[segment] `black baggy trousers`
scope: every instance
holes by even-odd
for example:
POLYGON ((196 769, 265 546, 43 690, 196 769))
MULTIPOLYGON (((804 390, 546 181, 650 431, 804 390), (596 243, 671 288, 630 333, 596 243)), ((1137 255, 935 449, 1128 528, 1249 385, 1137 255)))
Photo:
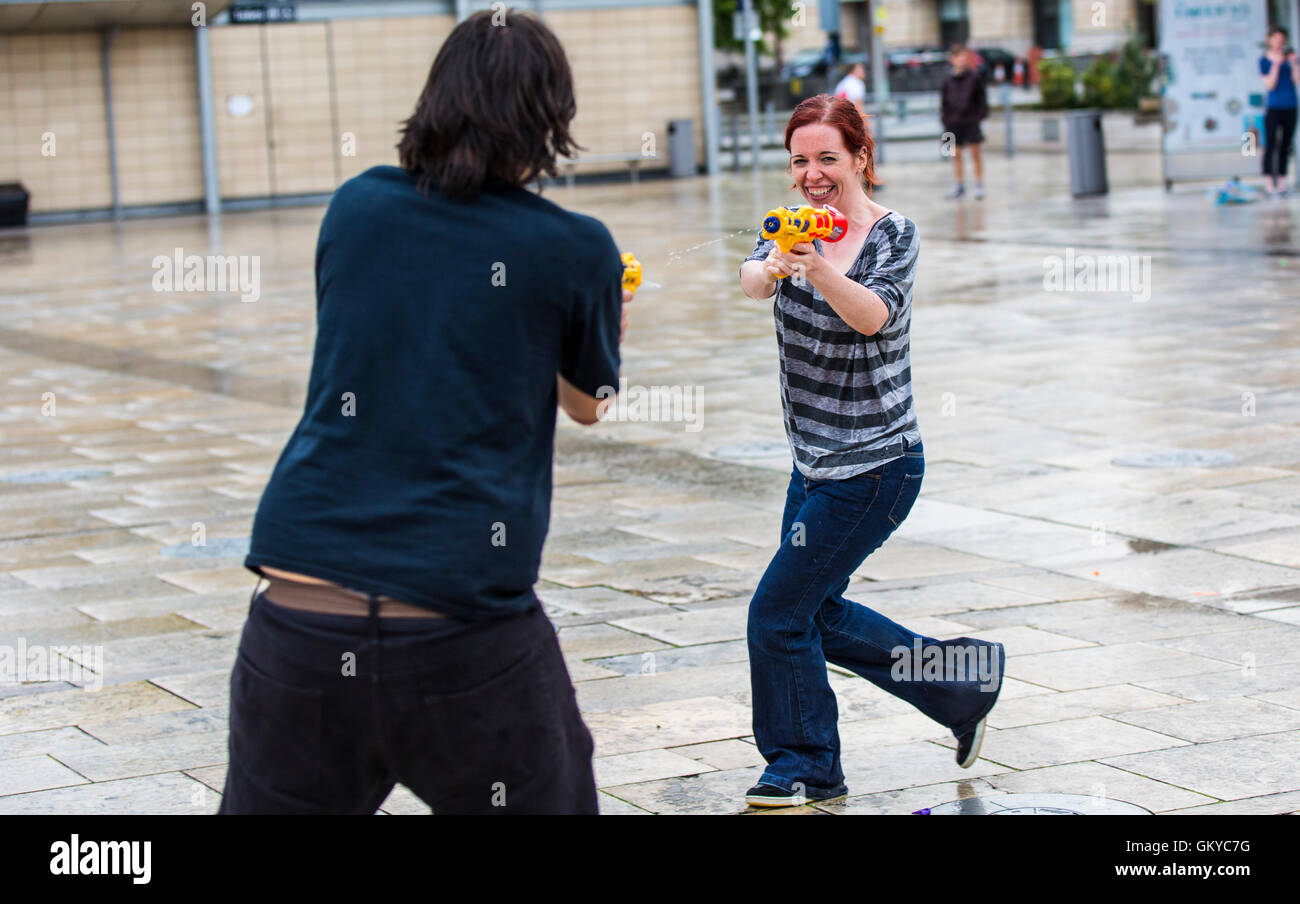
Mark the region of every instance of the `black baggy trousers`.
POLYGON ((592 737, 582 720, 554 628, 541 609, 490 621, 379 617, 373 596, 368 617, 307 612, 276 605, 263 594, 254 594, 231 679, 229 767, 219 814, 371 814, 400 781, 439 814, 597 814, 592 737))

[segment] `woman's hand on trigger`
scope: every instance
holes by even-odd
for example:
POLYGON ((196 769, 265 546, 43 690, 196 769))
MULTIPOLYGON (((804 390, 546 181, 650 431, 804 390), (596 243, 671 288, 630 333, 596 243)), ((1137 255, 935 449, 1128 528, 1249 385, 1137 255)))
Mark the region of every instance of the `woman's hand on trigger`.
POLYGON ((813 280, 819 273, 820 268, 824 263, 824 258, 818 254, 814 245, 809 242, 801 242, 793 245, 790 250, 784 257, 793 272, 800 272, 804 279, 813 280))
POLYGON ((769 282, 775 283, 781 278, 793 275, 795 271, 790 265, 778 246, 773 246, 764 262, 764 272, 769 282))

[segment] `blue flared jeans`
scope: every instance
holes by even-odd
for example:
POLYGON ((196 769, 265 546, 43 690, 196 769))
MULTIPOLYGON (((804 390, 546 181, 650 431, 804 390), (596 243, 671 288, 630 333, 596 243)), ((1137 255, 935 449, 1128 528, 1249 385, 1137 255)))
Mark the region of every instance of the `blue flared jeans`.
POLYGON ((789 790, 830 791, 842 784, 837 702, 827 676, 827 662, 849 669, 961 736, 990 711, 1002 684, 1002 645, 965 637, 944 641, 918 634, 863 605, 843 598, 853 571, 901 525, 918 496, 924 472, 923 447, 918 441, 900 458, 844 480, 808 480, 797 469, 792 472, 782 524, 781 545, 760 582, 750 604, 747 635, 749 652, 755 740, 768 765, 760 780, 789 790))

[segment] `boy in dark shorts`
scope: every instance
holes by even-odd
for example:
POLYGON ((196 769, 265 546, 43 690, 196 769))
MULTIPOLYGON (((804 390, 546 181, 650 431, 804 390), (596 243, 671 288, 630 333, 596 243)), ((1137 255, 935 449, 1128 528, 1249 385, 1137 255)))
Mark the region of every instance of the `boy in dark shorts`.
POLYGON ((963 149, 969 148, 972 156, 975 179, 974 195, 977 200, 984 197, 982 158, 980 146, 984 139, 979 124, 988 114, 986 91, 982 76, 972 63, 970 50, 963 45, 955 45, 950 52, 951 71, 942 85, 940 115, 944 130, 945 148, 954 144, 953 152, 955 187, 946 195, 950 199, 962 197, 965 193, 963 166, 963 149))

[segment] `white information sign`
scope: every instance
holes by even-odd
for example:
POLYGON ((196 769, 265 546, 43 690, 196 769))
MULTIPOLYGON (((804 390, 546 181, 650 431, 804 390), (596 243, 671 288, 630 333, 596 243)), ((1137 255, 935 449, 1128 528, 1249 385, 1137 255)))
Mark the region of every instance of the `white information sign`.
POLYGON ((1211 178, 1223 175, 1245 175, 1259 173, 1255 131, 1263 112, 1263 88, 1258 69, 1268 26, 1264 0, 1159 0, 1160 49, 1167 75, 1162 104, 1164 124, 1163 146, 1167 183, 1176 178, 1211 178), (1190 169, 1178 166, 1175 157, 1189 154, 1190 169))

